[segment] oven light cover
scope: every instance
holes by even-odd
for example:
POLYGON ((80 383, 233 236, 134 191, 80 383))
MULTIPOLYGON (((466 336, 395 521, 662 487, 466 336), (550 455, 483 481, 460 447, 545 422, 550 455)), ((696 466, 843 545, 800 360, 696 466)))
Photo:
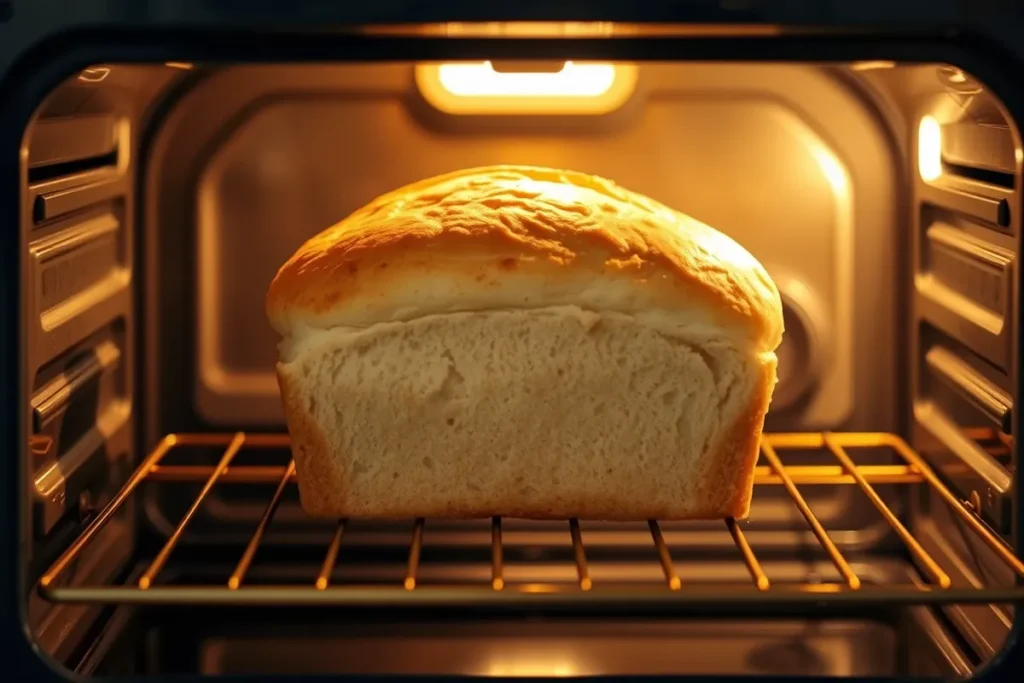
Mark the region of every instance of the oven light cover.
POLYGON ((535 72, 497 71, 491 61, 416 65, 415 83, 428 104, 445 113, 459 115, 598 115, 607 114, 619 108, 627 102, 636 89, 637 71, 635 65, 566 61, 558 71, 535 72))

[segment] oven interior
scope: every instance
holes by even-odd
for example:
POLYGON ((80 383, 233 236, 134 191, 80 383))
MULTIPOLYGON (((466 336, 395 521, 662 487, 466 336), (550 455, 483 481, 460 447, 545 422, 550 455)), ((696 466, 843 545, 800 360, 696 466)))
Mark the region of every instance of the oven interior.
POLYGON ((184 673, 392 673, 562 676, 602 674, 969 675, 1000 652, 1010 632, 1024 564, 1014 555, 1016 463, 1012 418, 1017 388, 1021 146, 1019 128, 998 97, 966 72, 943 64, 495 62, 233 65, 101 64, 72 75, 41 104, 23 139, 20 232, 26 495, 22 513, 27 625, 42 655, 61 671, 92 675, 184 673), (274 372, 277 342, 263 315, 263 295, 277 268, 304 240, 384 191, 457 168, 502 163, 541 165, 601 174, 731 234, 765 265, 783 293, 786 331, 750 519, 739 523, 484 520, 313 523, 298 508, 274 372))

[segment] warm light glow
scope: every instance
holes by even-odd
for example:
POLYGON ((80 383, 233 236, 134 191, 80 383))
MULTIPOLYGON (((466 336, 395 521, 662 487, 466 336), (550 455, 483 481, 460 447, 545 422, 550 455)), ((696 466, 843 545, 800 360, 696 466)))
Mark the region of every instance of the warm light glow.
POLYGON ((835 155, 828 148, 821 144, 815 144, 811 149, 813 155, 822 173, 836 194, 840 195, 848 192, 849 185, 845 169, 835 155))
POLYGON ((874 61, 864 61, 856 62, 851 65, 851 69, 855 71, 869 71, 895 68, 895 62, 889 61, 876 60, 874 61))
POLYGON ((102 66, 95 66, 83 70, 77 78, 81 81, 91 83, 98 83, 104 81, 112 70, 108 67, 102 66))
POLYGON ((932 181, 938 178, 942 173, 942 147, 941 126, 933 116, 926 116, 920 120, 918 135, 918 162, 919 172, 923 180, 932 181))
POLYGON ((495 71, 490 62, 475 64, 444 64, 439 67, 439 79, 443 87, 455 96, 470 97, 598 97, 609 91, 615 79, 615 67, 610 64, 577 64, 567 61, 560 71, 552 73, 526 73, 522 72, 504 73, 495 71))
POLYGON ((487 666, 485 675, 493 677, 575 677, 581 675, 578 668, 573 662, 556 660, 548 661, 543 656, 539 657, 535 656, 528 658, 514 658, 510 657, 505 661, 490 662, 487 666))
POLYGON ((495 70, 491 62, 420 65, 416 67, 416 82, 429 104, 449 114, 605 114, 621 106, 633 92, 636 79, 635 67, 602 63, 578 63, 567 61, 558 72, 502 72, 495 70))

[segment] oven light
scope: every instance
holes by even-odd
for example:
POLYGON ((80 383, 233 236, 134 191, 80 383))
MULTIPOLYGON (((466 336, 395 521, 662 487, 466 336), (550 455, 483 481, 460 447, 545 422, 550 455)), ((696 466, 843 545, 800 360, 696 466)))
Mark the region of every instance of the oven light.
POLYGON ((935 181, 942 173, 942 146, 941 127, 937 119, 931 116, 925 116, 920 121, 918 133, 918 165, 921 178, 926 181, 935 181))
POLYGON ((548 653, 542 647, 540 651, 522 652, 511 652, 502 658, 484 662, 482 673, 486 676, 491 677, 518 678, 523 677, 577 677, 585 674, 577 664, 570 653, 553 652, 548 653))
POLYGON ((437 109, 452 114, 549 114, 605 114, 621 106, 634 91, 637 72, 633 66, 602 63, 579 63, 567 61, 557 72, 505 72, 496 70, 491 62, 473 63, 450 63, 435 65, 417 65, 416 70, 416 83, 426 100, 437 109))
POLYGON ((489 677, 512 678, 526 678, 545 677, 564 678, 575 677, 579 675, 576 668, 570 664, 558 663, 538 663, 505 662, 491 664, 487 669, 485 675, 489 677))
POLYGON ((455 96, 469 97, 599 97, 608 92, 615 80, 615 67, 610 64, 576 64, 568 60, 559 71, 552 73, 528 73, 522 72, 504 73, 496 71, 490 61, 479 64, 444 64, 439 67, 439 79, 442 87, 455 96))

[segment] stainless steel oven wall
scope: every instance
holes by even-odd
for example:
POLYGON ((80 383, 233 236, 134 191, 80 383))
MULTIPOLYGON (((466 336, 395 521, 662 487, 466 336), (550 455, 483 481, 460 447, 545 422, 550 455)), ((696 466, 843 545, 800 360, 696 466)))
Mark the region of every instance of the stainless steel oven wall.
MULTIPOLYGON (((1007 540, 1013 537, 1014 474, 1018 464, 1012 424, 1019 370, 1019 255, 1021 251, 1021 143, 1019 130, 1012 124, 995 95, 969 75, 950 66, 903 69, 896 89, 904 95, 912 143, 911 264, 910 368, 912 381, 912 444, 944 475, 954 491, 1007 540)), ((1012 585, 1014 579, 978 544, 942 503, 924 493, 913 505, 923 513, 914 516, 915 533, 962 584, 1012 585)), ((981 657, 990 657, 1002 647, 1014 616, 1010 606, 946 606, 942 609, 981 657)))
MULTIPOLYGON (((168 82, 164 69, 97 66, 72 75, 45 100, 24 136, 21 154, 23 209, 20 219, 24 281, 21 292, 23 306, 22 343, 27 352, 23 381, 30 392, 23 417, 29 440, 21 454, 31 477, 26 515, 29 571, 39 571, 80 532, 84 523, 111 498, 134 467, 134 258, 134 187, 139 120, 146 102, 168 82)), ((75 649, 99 611, 96 607, 53 606, 33 594, 29 603, 29 625, 41 649, 63 661, 75 649)), ((130 506, 106 527, 97 542, 69 574, 66 580, 109 581, 132 554, 133 528, 130 506)))
MULTIPOLYGON (((1014 535, 1012 479, 1018 462, 1012 426, 1020 349, 1018 340, 1021 168, 1020 131, 1010 120, 995 95, 973 77, 953 67, 941 65, 892 68, 882 63, 860 75, 901 112, 910 164, 909 248, 905 288, 911 293, 907 319, 912 443, 940 473, 955 493, 1009 541, 1014 535)), ((959 585, 1010 585, 1014 579, 987 548, 982 547, 942 503, 922 489, 910 501, 912 529, 927 549, 959 585)), ((1000 650, 1012 625, 1013 611, 1008 605, 941 607, 979 657, 987 659, 1000 650)))
MULTIPOLYGON (((518 163, 568 167, 604 175, 661 200, 731 234, 757 254, 780 284, 788 311, 782 381, 769 420, 769 429, 894 429, 898 426, 897 297, 899 189, 901 161, 883 113, 848 74, 801 65, 640 64, 636 91, 621 109, 602 117, 452 117, 432 109, 417 90, 412 65, 246 66, 211 72, 173 106, 156 133, 147 169, 147 314, 160 321, 147 340, 147 434, 150 443, 166 430, 216 428, 281 428, 282 418, 275 377, 276 337, 265 321, 262 298, 277 267, 307 238, 379 194, 425 176, 478 164, 518 163)), ((876 545, 889 529, 853 486, 824 492, 811 487, 805 493, 816 512, 846 550, 876 545)), ((816 545, 798 512, 781 490, 759 495, 748 534, 761 551, 816 545)), ((262 512, 262 499, 247 499, 217 489, 203 511, 225 533, 247 534, 262 512)), ((720 525, 666 524, 668 540, 732 552, 731 541, 720 525)), ((182 501, 148 499, 149 518, 166 533, 183 510, 182 501)), ((308 525, 295 504, 285 504, 274 522, 297 532, 308 525)), ((561 526, 528 525, 521 531, 562 537, 561 526)), ((451 533, 487 531, 486 524, 447 524, 451 533)), ((622 538, 619 527, 605 526, 608 543, 622 538)), ((902 501, 882 488, 897 511, 902 501)))

